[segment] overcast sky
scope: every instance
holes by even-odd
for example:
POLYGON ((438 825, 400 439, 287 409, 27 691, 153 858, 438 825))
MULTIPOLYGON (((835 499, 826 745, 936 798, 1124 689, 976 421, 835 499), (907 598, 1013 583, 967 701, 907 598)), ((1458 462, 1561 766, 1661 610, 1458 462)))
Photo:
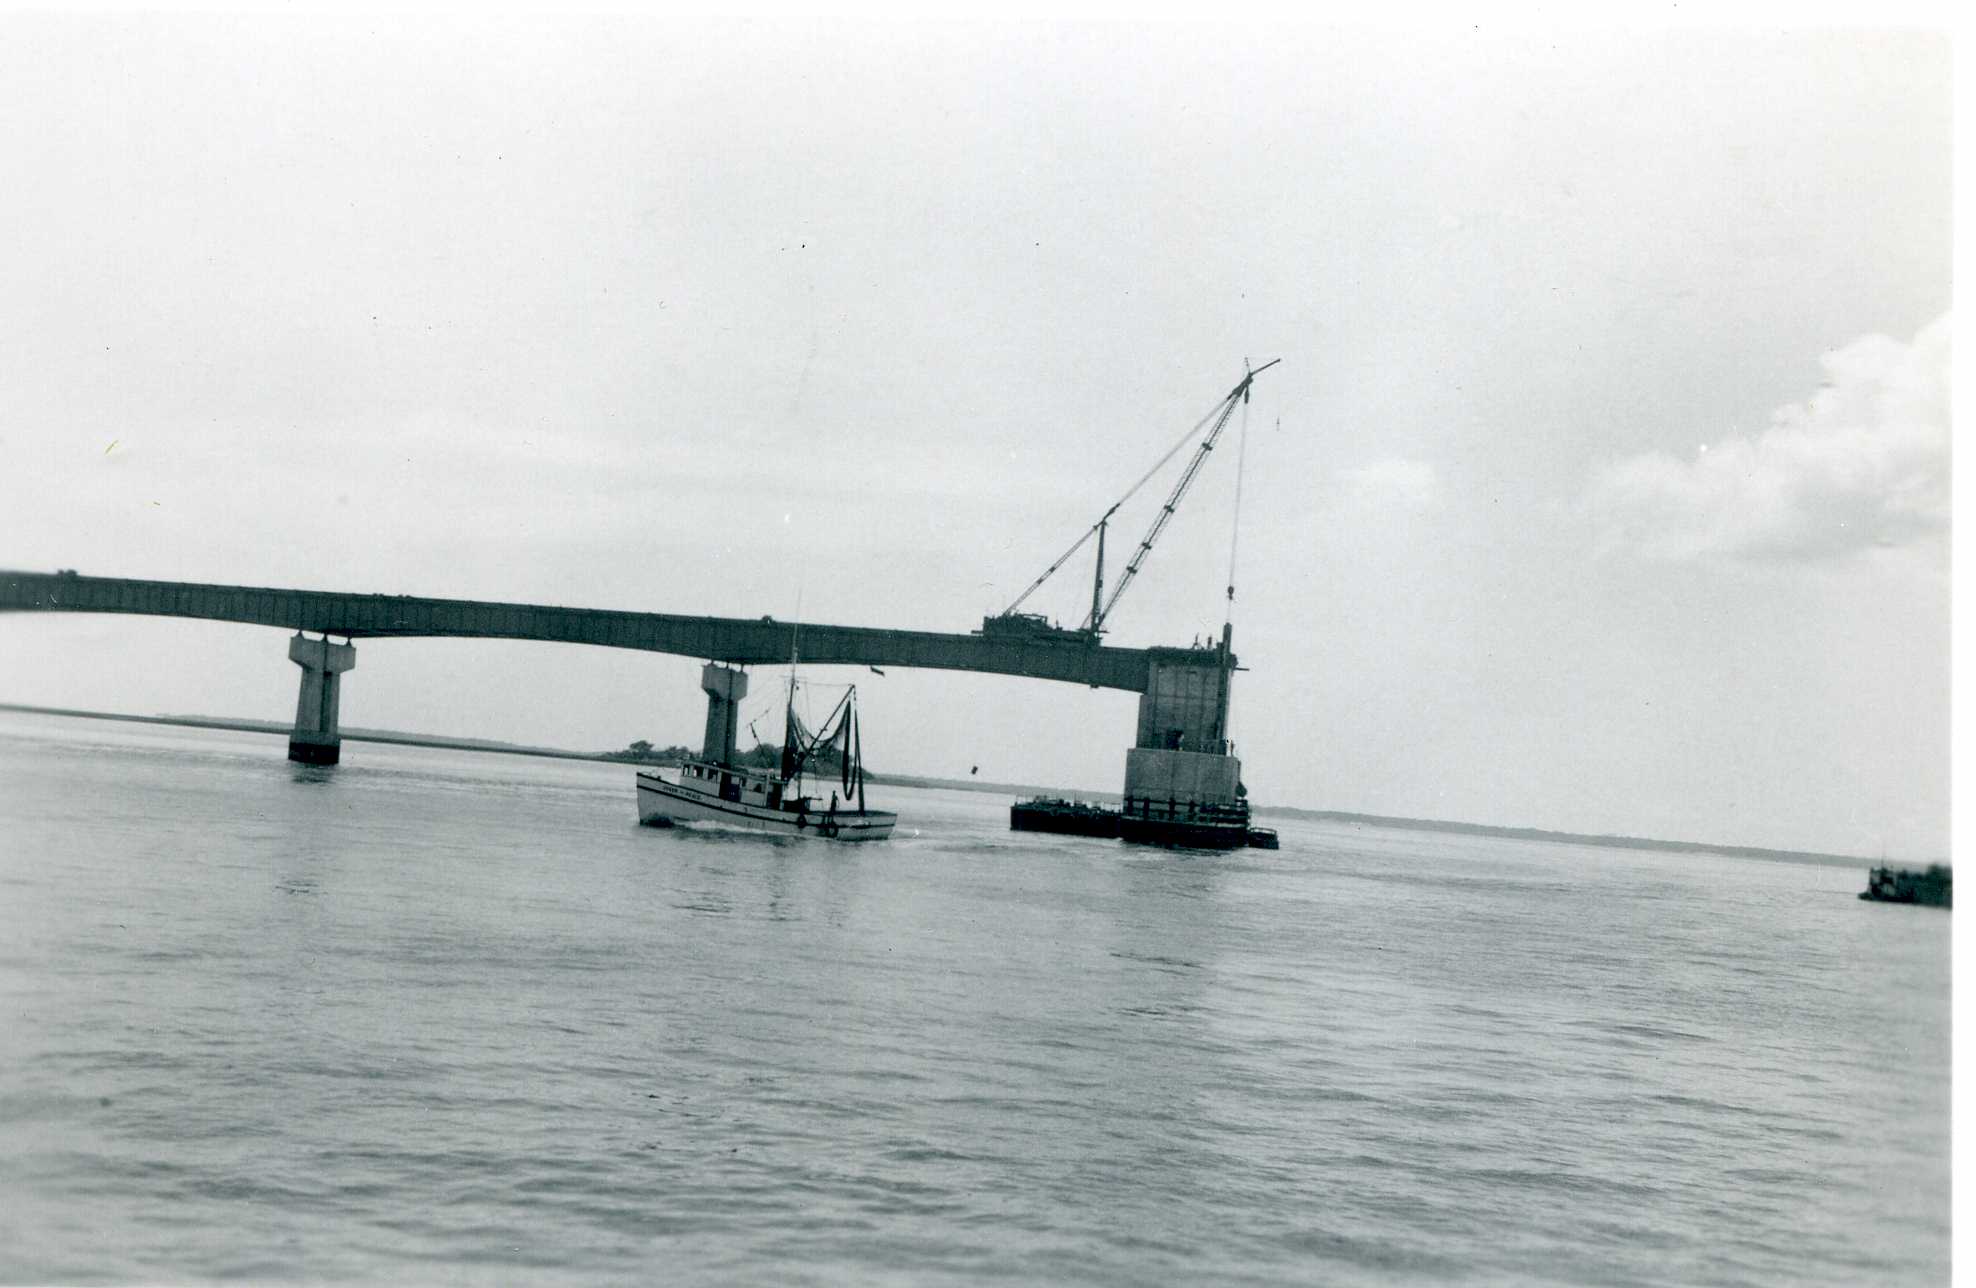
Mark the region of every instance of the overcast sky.
MULTIPOLYGON (((1899 32, 1344 32, 1311 27, 753 24, 109 16, 0 19, 0 567, 151 577, 961 630, 1003 607, 1254 363, 1277 357, 1248 411, 1234 638, 1243 661, 1231 717, 1253 795, 1272 804, 1915 857, 1947 852, 1951 60, 1944 37, 1899 32)), ((359 641, 344 722, 589 748, 696 740, 703 714, 694 660, 523 642, 359 641)), ((0 701, 286 719, 297 688, 279 631, 156 619, 17 615, 0 622, 0 701)), ((1005 678, 896 670, 860 678, 871 762, 883 769, 1118 789, 1134 696, 1005 678)), ((1111 622, 1113 643, 1186 643, 1221 626, 1238 453, 1218 451, 1111 622)), ((1082 558, 1028 606, 1074 620, 1089 600, 1082 558)), ((1113 528, 1113 574, 1166 487, 1157 480, 1113 528)))

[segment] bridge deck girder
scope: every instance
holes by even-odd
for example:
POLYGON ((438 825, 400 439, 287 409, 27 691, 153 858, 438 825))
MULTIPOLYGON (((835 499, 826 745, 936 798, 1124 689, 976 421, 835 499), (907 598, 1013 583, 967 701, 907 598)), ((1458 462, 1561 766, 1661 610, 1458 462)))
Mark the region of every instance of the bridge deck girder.
POLYGON ((1039 678, 1134 692, 1147 690, 1153 656, 1219 668, 1220 654, 1208 650, 1123 648, 1067 642, 1011 640, 964 634, 494 602, 0 571, 0 611, 119 613, 225 621, 356 638, 425 637, 495 638, 583 644, 664 653, 741 665, 771 665, 788 662, 793 643, 806 663, 929 668, 1039 678))

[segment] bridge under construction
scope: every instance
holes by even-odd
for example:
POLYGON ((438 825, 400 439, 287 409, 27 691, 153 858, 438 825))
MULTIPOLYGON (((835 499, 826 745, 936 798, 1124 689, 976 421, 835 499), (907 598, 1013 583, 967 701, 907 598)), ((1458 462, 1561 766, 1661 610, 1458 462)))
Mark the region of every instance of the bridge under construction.
MULTIPOLYGON (((468 600, 83 576, 70 573, 0 572, 0 610, 141 615, 240 623, 289 630, 288 655, 302 671, 290 757, 308 763, 337 763, 340 746, 337 717, 341 679, 355 667, 355 640, 424 637, 512 639, 612 647, 700 658, 724 668, 787 663, 796 647, 805 663, 932 668, 1043 679, 1141 693, 1140 732, 1143 744, 1174 743, 1197 750, 1225 742, 1226 679, 1236 660, 1222 648, 1121 648, 1025 634, 950 633, 567 607, 468 600)), ((709 692, 710 705, 733 699, 709 692)))
MULTIPOLYGON (((340 758, 339 704, 343 678, 356 667, 356 640, 435 637, 530 640, 648 651, 705 659, 701 682, 708 701, 705 759, 732 762, 738 705, 748 692, 745 667, 801 660, 809 664, 914 667, 1028 677, 1139 693, 1137 737, 1127 756, 1126 803, 1188 812, 1238 805, 1245 794, 1227 728, 1230 679, 1237 668, 1230 625, 1212 646, 1121 648, 1102 643, 1105 621, 1143 564, 1238 408, 1247 406, 1252 381, 1274 361, 1251 371, 1002 613, 985 619, 978 631, 951 633, 780 621, 423 597, 86 576, 73 572, 0 572, 0 611, 144 615, 232 622, 292 631, 286 650, 302 673, 288 757, 301 763, 336 764, 340 758), (1198 435, 1194 451, 1108 597, 1103 595, 1105 528, 1124 503, 1198 435), (1098 541, 1089 615, 1070 630, 1018 609, 1094 535, 1098 541)), ((1234 599, 1233 542, 1227 598, 1234 599)))

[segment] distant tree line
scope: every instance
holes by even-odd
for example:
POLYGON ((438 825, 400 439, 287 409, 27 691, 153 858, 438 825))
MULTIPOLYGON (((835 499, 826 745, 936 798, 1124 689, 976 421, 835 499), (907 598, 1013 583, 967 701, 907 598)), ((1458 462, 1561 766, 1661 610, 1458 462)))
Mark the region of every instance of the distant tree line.
MULTIPOLYGON (((604 753, 604 758, 616 761, 673 765, 699 757, 698 750, 679 745, 658 748, 648 740, 636 740, 622 750, 604 753)), ((782 748, 776 744, 759 743, 746 753, 736 753, 735 762, 738 766, 753 768, 778 768, 781 762, 782 748)), ((843 758, 840 749, 833 745, 822 749, 811 756, 805 773, 839 769, 843 758)))
POLYGON ((606 759, 621 761, 672 765, 693 757, 696 753, 687 747, 676 745, 658 748, 646 740, 637 740, 629 744, 625 749, 603 753, 606 759))
MULTIPOLYGON (((755 768, 776 768, 780 766, 783 748, 777 744, 759 743, 748 752, 737 754, 735 763, 740 766, 755 768)), ((825 769, 835 770, 840 767, 842 760, 842 751, 833 745, 813 753, 806 765, 805 773, 818 772, 825 769)))

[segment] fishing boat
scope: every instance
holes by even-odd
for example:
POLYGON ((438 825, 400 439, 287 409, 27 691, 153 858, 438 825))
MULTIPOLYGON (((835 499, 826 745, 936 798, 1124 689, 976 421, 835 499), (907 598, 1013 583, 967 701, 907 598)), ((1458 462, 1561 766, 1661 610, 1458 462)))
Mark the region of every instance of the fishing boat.
POLYGON ((839 841, 873 841, 887 839, 896 823, 897 813, 866 808, 861 752, 861 732, 855 709, 855 686, 850 687, 817 732, 809 732, 795 710, 796 685, 792 677, 785 714, 785 733, 779 767, 759 768, 709 758, 685 761, 671 780, 654 771, 636 774, 640 824, 659 827, 686 825, 839 841), (832 749, 838 751, 837 787, 812 786, 806 771, 832 749))

